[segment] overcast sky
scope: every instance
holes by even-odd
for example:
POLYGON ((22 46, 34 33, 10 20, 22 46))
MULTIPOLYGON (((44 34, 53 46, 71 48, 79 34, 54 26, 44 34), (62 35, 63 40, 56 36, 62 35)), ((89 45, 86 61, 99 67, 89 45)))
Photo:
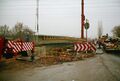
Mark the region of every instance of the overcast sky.
MULTIPOLYGON (((81 0, 39 0, 39 22, 40 27, 39 34, 52 35, 69 36, 76 37, 80 37, 81 29, 81 0)), ((103 30, 103 34, 105 34, 107 33, 111 35, 111 30, 112 30, 114 26, 120 25, 120 0, 85 0, 85 18, 87 18, 88 19, 90 23, 90 27, 88 30, 88 36, 91 37, 97 37, 98 23, 98 22, 102 22, 103 30)), ((13 26, 18 22, 22 22, 26 25, 28 25, 33 31, 37 31, 35 30, 36 22, 36 0, 0 0, 0 25, 2 25, 6 24, 11 27, 15 27, 13 26)))

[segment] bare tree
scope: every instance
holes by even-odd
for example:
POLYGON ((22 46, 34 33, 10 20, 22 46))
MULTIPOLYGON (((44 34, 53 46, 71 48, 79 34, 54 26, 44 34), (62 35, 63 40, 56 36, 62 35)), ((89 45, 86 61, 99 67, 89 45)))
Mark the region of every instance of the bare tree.
POLYGON ((112 31, 114 36, 119 37, 120 37, 120 24, 119 26, 115 26, 112 31))
POLYGON ((15 25, 11 30, 11 32, 14 37, 15 38, 19 38, 20 37, 21 39, 22 33, 21 35, 23 28, 23 23, 19 22, 15 24, 15 25))
POLYGON ((98 24, 98 38, 100 38, 102 36, 103 30, 102 22, 99 21, 98 24))
POLYGON ((1 26, 0 27, 0 35, 8 36, 9 34, 9 26, 5 25, 1 26))
POLYGON ((11 29, 8 28, 10 27, 6 25, 0 26, 0 35, 4 36, 11 39, 15 39, 19 38, 24 40, 28 40, 27 41, 31 39, 32 39, 33 34, 34 34, 32 30, 26 25, 22 24, 24 23, 19 22, 15 24, 15 26, 11 29))
POLYGON ((24 40, 29 41, 31 38, 32 40, 32 37, 34 34, 32 30, 30 29, 29 28, 26 24, 23 29, 23 32, 22 32, 24 35, 24 40))
POLYGON ((11 32, 14 37, 14 39, 18 38, 26 40, 27 38, 27 40, 33 35, 33 31, 26 25, 22 24, 24 23, 19 22, 16 24, 15 25, 12 29, 11 32))
POLYGON ((15 29, 17 33, 23 30, 23 23, 19 22, 15 25, 15 29))

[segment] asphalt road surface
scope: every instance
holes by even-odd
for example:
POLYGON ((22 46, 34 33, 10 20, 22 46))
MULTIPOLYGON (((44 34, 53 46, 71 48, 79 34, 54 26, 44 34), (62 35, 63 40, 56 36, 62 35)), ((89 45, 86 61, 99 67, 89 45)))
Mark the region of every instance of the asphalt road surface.
POLYGON ((88 58, 84 60, 73 62, 69 62, 61 64, 55 65, 44 67, 38 67, 25 69, 18 71, 4 71, 1 73, 0 74, 0 81, 120 81, 120 57, 114 56, 115 55, 106 54, 102 54, 100 55, 96 55, 95 57, 89 58, 88 58))

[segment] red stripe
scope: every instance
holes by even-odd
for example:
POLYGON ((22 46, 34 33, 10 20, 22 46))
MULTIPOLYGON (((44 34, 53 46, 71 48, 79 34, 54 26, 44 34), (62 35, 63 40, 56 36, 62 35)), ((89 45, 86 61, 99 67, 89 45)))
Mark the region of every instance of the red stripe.
POLYGON ((22 47, 22 51, 25 51, 25 43, 23 43, 22 47))
POLYGON ((23 51, 27 50, 25 48, 25 43, 23 43, 23 51))
POLYGON ((13 43, 15 42, 12 41, 8 41, 8 45, 6 45, 10 48, 14 47, 13 46, 13 43))
POLYGON ((24 44, 23 42, 23 47, 22 47, 24 51, 31 50, 33 49, 33 43, 31 42, 25 42, 24 44))
POLYGON ((28 43, 28 50, 30 50, 30 43, 28 43))
POLYGON ((16 52, 20 52, 21 50, 21 48, 20 43, 16 42, 15 41, 14 46, 16 52))
POLYGON ((92 51, 96 51, 96 49, 95 45, 92 44, 92 43, 88 43, 91 45, 91 49, 92 51))

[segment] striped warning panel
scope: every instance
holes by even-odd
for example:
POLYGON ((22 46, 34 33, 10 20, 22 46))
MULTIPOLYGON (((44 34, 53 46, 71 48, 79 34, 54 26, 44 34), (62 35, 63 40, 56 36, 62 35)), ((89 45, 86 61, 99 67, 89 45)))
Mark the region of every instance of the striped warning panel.
POLYGON ((95 45, 89 42, 88 44, 88 42, 82 43, 76 42, 78 43, 74 43, 74 50, 78 52, 81 51, 91 51, 89 50, 93 51, 96 51, 96 49, 95 45))
POLYGON ((34 46, 33 42, 24 42, 22 46, 22 51, 32 50, 33 48, 33 44, 34 46))
POLYGON ((90 48, 90 50, 95 51, 96 51, 96 45, 93 43, 89 42, 90 48))
POLYGON ((9 49, 10 48, 13 48, 14 44, 14 41, 8 41, 7 45, 9 49))
POLYGON ((13 48, 13 52, 16 53, 21 51, 22 47, 22 43, 20 42, 14 42, 13 48))
POLYGON ((20 42, 8 41, 8 45, 7 43, 8 48, 12 48, 13 52, 16 53, 20 52, 21 51, 25 51, 32 50, 34 47, 34 43, 32 42, 21 42, 23 43, 20 42))
POLYGON ((75 43, 74 46, 74 50, 77 51, 85 51, 90 50, 90 47, 88 43, 75 43))

